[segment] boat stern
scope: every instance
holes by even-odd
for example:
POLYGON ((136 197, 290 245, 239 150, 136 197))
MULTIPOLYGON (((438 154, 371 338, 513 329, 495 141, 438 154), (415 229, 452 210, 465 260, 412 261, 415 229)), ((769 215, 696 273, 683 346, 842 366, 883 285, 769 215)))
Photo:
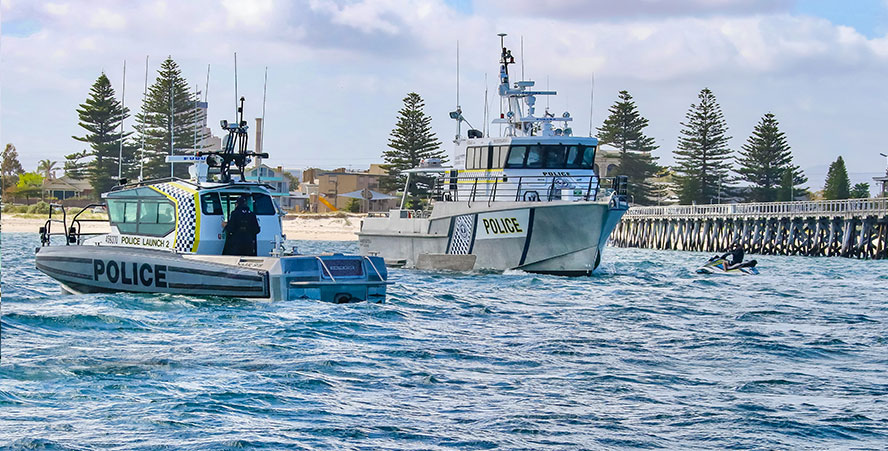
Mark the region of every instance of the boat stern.
POLYGON ((278 266, 270 271, 271 298, 276 299, 289 300, 309 298, 338 303, 365 301, 381 301, 385 299, 388 273, 382 257, 334 254, 319 256, 302 256, 282 257, 278 266))

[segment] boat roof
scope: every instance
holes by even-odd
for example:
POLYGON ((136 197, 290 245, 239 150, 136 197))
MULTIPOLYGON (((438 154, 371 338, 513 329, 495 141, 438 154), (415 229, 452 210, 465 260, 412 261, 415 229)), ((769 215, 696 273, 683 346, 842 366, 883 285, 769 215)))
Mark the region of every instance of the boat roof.
POLYGON ((193 180, 179 179, 175 178, 173 179, 166 179, 122 185, 114 188, 110 192, 101 194, 103 198, 130 197, 134 195, 138 197, 155 197, 156 191, 149 188, 156 186, 173 183, 182 185, 187 188, 199 192, 221 191, 240 192, 244 191, 270 193, 269 190, 273 188, 265 183, 249 182, 231 182, 227 183, 211 182, 198 183, 193 180))

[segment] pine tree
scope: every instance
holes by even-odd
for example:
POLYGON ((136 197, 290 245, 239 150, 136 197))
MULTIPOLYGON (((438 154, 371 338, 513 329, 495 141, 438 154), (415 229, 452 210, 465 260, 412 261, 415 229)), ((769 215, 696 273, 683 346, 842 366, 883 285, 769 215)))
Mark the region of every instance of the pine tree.
MULTIPOLYGON (((161 65, 156 79, 153 85, 149 87, 147 96, 142 105, 140 113, 135 116, 139 142, 144 141, 144 154, 141 154, 144 166, 144 180, 170 177, 170 165, 164 161, 171 153, 171 133, 172 135, 172 155, 193 154, 196 143, 202 142, 205 137, 200 131, 200 117, 197 106, 198 96, 190 90, 188 82, 184 79, 177 64, 169 56, 161 65)), ((174 177, 188 178, 188 169, 186 164, 176 164, 174 177)))
POLYGON ((730 187, 728 173, 731 168, 730 161, 732 151, 728 147, 727 125, 720 106, 714 95, 708 88, 704 88, 698 96, 700 103, 691 105, 686 115, 686 122, 680 123, 683 127, 675 154, 678 165, 675 169, 679 197, 682 203, 714 203, 719 196, 725 196, 730 187))
POLYGON ((850 198, 870 198, 870 187, 869 183, 862 182, 856 184, 851 188, 850 193, 850 198))
MULTIPOLYGON (((90 148, 81 152, 66 156, 65 171, 71 170, 73 176, 79 176, 88 179, 96 196, 108 191, 116 184, 115 180, 118 174, 121 141, 131 134, 130 132, 121 133, 119 124, 129 116, 129 112, 115 96, 115 92, 107 76, 103 72, 91 87, 89 96, 77 111, 79 118, 79 125, 87 131, 83 137, 71 137, 75 140, 89 144, 90 148)), ((132 147, 125 143, 123 159, 124 175, 132 168, 132 147)))
POLYGON ((640 115, 631 95, 624 90, 619 92, 618 100, 609 109, 610 115, 598 129, 598 137, 600 142, 617 148, 620 152, 618 173, 629 176, 629 190, 636 204, 648 205, 655 201, 654 187, 646 181, 655 174, 660 168, 655 164, 656 158, 651 156, 651 152, 658 148, 653 139, 645 135, 643 129, 648 126, 648 120, 640 115))
POLYGON ((776 193, 776 200, 780 202, 793 201, 796 193, 794 186, 794 173, 790 170, 784 170, 781 179, 781 183, 776 193))
MULTIPOLYGON (((386 164, 381 166, 390 174, 381 181, 381 187, 389 191, 396 190, 403 186, 407 176, 401 173, 405 170, 418 167, 422 160, 430 158, 439 158, 445 163, 447 159, 446 152, 439 149, 441 144, 431 129, 431 118, 423 112, 424 102, 417 93, 411 92, 403 99, 404 107, 399 110, 397 124, 391 133, 388 146, 390 150, 383 151, 383 158, 386 164)), ((417 185, 420 191, 429 182, 417 178, 411 185, 417 185)))
POLYGON ((777 186, 782 183, 788 170, 793 188, 807 181, 799 167, 792 164, 792 155, 784 133, 779 130, 779 124, 775 117, 772 113, 767 113, 761 119, 739 153, 741 157, 737 159, 740 167, 737 171, 742 179, 752 184, 749 201, 770 202, 777 199, 777 186))
POLYGON ((5 147, 2 153, 2 162, 0 162, 0 176, 2 176, 2 183, 0 183, 0 188, 3 192, 3 196, 7 194, 7 189, 15 186, 18 180, 18 178, 24 171, 18 159, 17 151, 14 145, 9 142, 5 147))
POLYGON ((824 189, 824 199, 831 200, 848 199, 850 195, 850 182, 843 158, 839 156, 836 161, 830 164, 824 189))

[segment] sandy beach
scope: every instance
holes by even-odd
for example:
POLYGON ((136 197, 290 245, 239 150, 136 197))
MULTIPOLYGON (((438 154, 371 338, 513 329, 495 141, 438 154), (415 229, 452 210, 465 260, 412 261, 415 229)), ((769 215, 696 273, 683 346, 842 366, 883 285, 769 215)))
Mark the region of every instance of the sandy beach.
MULTIPOLYGON (((319 240, 342 241, 357 240, 355 233, 360 228, 361 215, 351 215, 343 217, 314 215, 301 215, 283 217, 283 231, 288 239, 299 240, 319 240)), ((38 233, 39 228, 45 224, 45 218, 22 217, 14 214, 2 214, 2 232, 7 233, 38 233)), ((108 223, 83 223, 83 232, 107 233, 109 229, 108 223)))

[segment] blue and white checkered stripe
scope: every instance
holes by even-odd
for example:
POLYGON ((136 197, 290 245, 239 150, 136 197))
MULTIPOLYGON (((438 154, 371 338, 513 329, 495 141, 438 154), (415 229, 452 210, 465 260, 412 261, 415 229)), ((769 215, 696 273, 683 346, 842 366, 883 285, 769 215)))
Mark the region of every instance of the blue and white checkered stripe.
POLYGON ((176 228, 175 251, 182 253, 191 252, 195 240, 196 230, 196 217, 197 213, 194 196, 195 191, 187 189, 176 183, 163 183, 151 186, 174 200, 176 207, 176 228))
POLYGON ((448 254, 465 255, 470 253, 475 226, 474 215, 468 215, 456 216, 448 251, 448 254))

